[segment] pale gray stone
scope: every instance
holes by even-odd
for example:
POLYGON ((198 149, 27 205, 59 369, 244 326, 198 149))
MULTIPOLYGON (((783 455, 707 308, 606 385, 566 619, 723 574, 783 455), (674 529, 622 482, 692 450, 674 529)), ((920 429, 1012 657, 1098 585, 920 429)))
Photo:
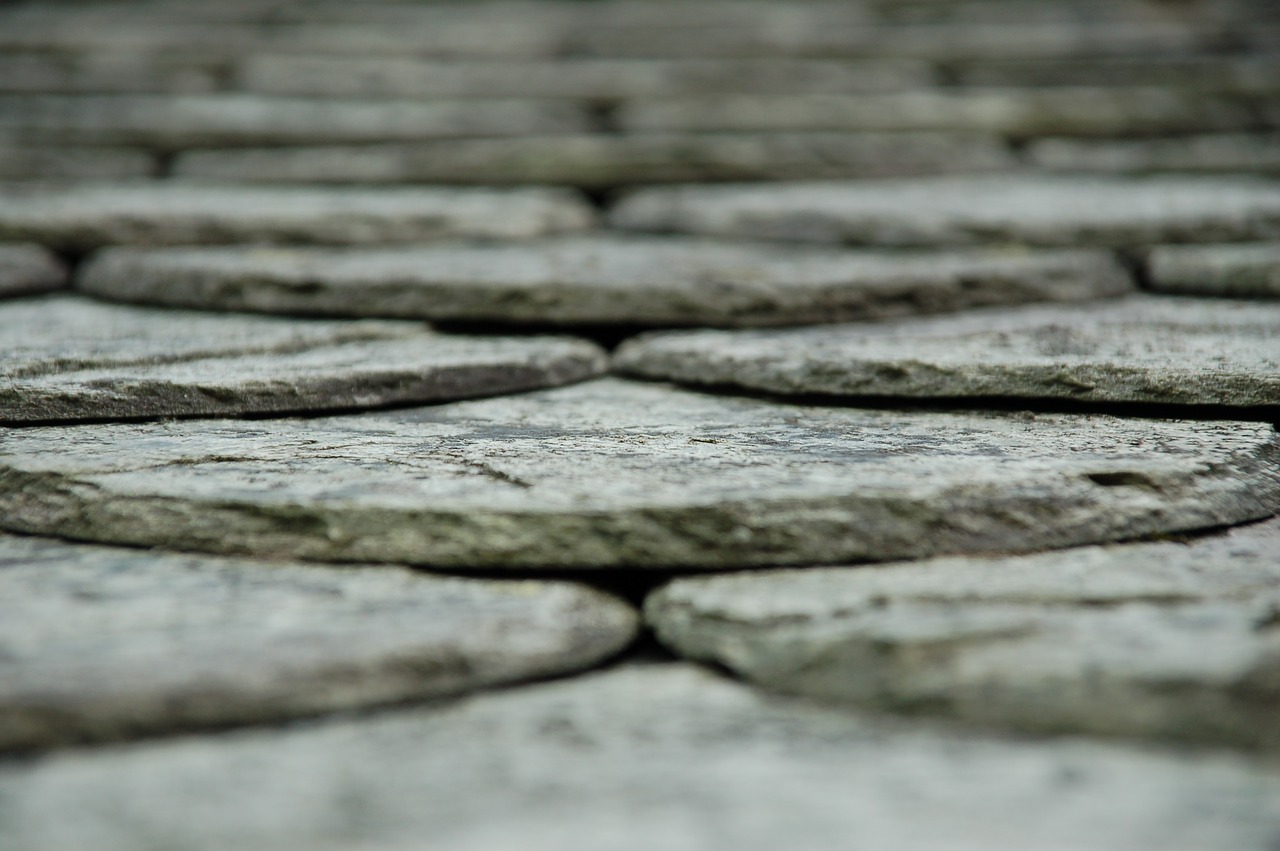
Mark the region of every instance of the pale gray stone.
POLYGON ((566 582, 490 581, 436 577, 392 567, 335 568, 284 562, 253 562, 71 544, 43 539, 0 537, 0 750, 30 750, 82 742, 101 742, 203 727, 261 723, 320 713, 452 695, 479 688, 580 670, 611 656, 631 642, 636 630, 636 613, 621 600, 566 582))
POLYGON ((693 658, 712 659, 752 680, 783 691, 896 711, 935 714, 1021 730, 1146 736, 1274 750, 1280 747, 1280 720, 1274 711, 1280 692, 1280 522, 1273 521, 1188 545, 1169 543, 1112 546, 1000 559, 955 558, 877 567, 783 571, 675 581, 651 597, 645 608, 661 639, 693 658))
POLYGON ((880 847, 911 851, 988 851, 995 848, 1032 848, 1041 851, 1269 851, 1280 831, 1280 780, 1272 768, 1229 753, 1191 753, 1076 741, 1013 740, 901 723, 770 697, 685 663, 622 667, 565 681, 475 696, 452 705, 275 731, 251 731, 76 753, 68 752, 0 768, 0 823, 10 851, 89 847, 102 851, 299 848, 473 851, 555 851, 575 847, 607 851, 880 847))
POLYGON ((1046 139, 1034 141, 1027 148, 1027 157, 1034 166, 1057 171, 1141 173, 1176 172, 1260 172, 1270 174, 1280 173, 1280 133, 1260 134, 1227 134, 1151 139, 1106 140, 1046 139))
POLYGON ((180 154, 174 162, 175 175, 186 178, 255 182, 400 183, 564 184, 596 189, 644 183, 767 180, 876 178, 1014 169, 1019 163, 1006 146, 994 137, 970 134, 905 133, 864 134, 814 133, 577 135, 432 141, 412 144, 197 150, 180 154))
POLYGON ((459 569, 665 567, 708 569, 895 559, 950 553, 1031 550, 1146 536, 1262 518, 1280 506, 1276 431, 1264 423, 1131 420, 1092 416, 897 412, 784 405, 608 379, 517 396, 347 417, 265 421, 167 422, 14 430, 0 448, 0 523, 9 530, 99 541, 323 560, 412 562, 459 569))
POLYGON ((853 183, 802 183, 769 186, 665 187, 637 191, 613 209, 610 221, 617 227, 633 230, 690 232, 713 235, 801 241, 917 245, 1007 241, 1049 245, 1090 244, 1117 246, 1163 242, 1206 242, 1280 238, 1280 183, 1245 179, 1173 177, 1132 180, 1075 176, 956 177, 853 183))
POLYGON ((212 145, 410 141, 445 137, 496 136, 582 132, 586 127, 586 113, 573 103, 507 100, 383 101, 267 97, 249 94, 169 95, 126 94, 122 95, 0 95, 0 131, 27 143, 56 141, 80 144, 139 145, 166 148, 212 145))
MULTIPOLYGON (((63 288, 68 282, 67 271, 59 260, 44 248, 29 244, 0 242, 0 298, 53 291, 63 288)), ((6 313, 14 309, 10 306, 6 306, 6 313)), ((0 323, 4 320, 4 314, 0 314, 0 323)))
POLYGON ((173 311, 109 305, 68 297, 7 304, 0 316, 0 423, 93 419, 302 412, 428 402, 491 395, 567 383, 603 372, 607 356, 592 343, 563 337, 471 337, 436 333, 417 323, 384 321, 328 322, 173 311))
POLYGON ((250 57, 240 64, 233 84, 239 89, 273 95, 321 95, 331 97, 381 97, 444 98, 507 97, 614 99, 628 97, 668 97, 677 95, 758 92, 784 93, 881 91, 926 86, 932 81, 928 65, 918 62, 845 62, 816 59, 713 60, 699 59, 671 60, 573 58, 514 61, 431 60, 408 57, 355 57, 262 55, 250 57))
POLYGON ((1158 246, 1147 255, 1146 265, 1150 287, 1160 291, 1203 295, 1266 298, 1280 297, 1280 243, 1208 246, 1158 246))
POLYGON ((353 244, 404 243, 449 239, 500 239, 523 238, 588 229, 594 220, 590 207, 578 196, 566 190, 534 188, 501 190, 476 189, 388 188, 375 189, 294 187, 264 188, 163 183, 121 183, 64 187, 27 184, 0 188, 0 239, 30 240, 63 249, 83 250, 109 244, 256 243, 320 243, 353 244))
POLYGON ((1077 306, 1011 308, 875 325, 846 325, 761 332, 703 331, 658 333, 624 343, 615 358, 616 366, 632 374, 702 385, 729 386, 782 394, 822 394, 857 397, 1066 399, 1090 402, 1254 406, 1280 406, 1280 305, 1137 296, 1125 300, 1077 306))
POLYGON ((156 172, 157 164, 153 154, 141 149, 30 144, 20 145, 0 139, 0 180, 9 181, 42 180, 112 180, 150 177, 156 172))
POLYGON ((658 324, 773 325, 948 311, 972 306, 1037 301, 1075 301, 1128 292, 1133 287, 1125 271, 1106 253, 1085 251, 1028 253, 968 250, 917 256, 804 247, 759 246, 691 240, 595 236, 511 245, 419 247, 383 250, 198 248, 148 249, 117 248, 100 252, 80 271, 78 287, 95 295, 132 302, 273 312, 515 322, 658 324))
POLYGON ((844 95, 837 94, 737 95, 632 100, 620 107, 617 120, 624 129, 631 132, 805 130, 990 132, 1016 137, 1046 135, 1095 136, 1249 129, 1257 123, 1253 110, 1244 104, 1169 88, 1047 88, 974 91, 918 91, 890 94, 844 95))

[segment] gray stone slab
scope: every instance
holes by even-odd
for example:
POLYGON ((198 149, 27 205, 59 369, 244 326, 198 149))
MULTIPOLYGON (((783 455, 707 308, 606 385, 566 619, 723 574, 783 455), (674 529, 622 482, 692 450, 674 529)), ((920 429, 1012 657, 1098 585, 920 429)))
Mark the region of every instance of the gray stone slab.
POLYGON ((1019 730, 1145 736, 1273 750, 1280 747, 1280 720, 1275 713, 1280 671, 1280 522, 1272 521, 1188 545, 1171 543, 1113 546, 1001 559, 952 558, 878 567, 773 572, 676 581, 649 598, 645 612, 662 640, 690 657, 714 660, 752 680, 783 691, 901 712, 935 714, 1019 730))
POLYGON ((1273 94, 1280 90, 1280 53, 1242 55, 1233 51, 1227 54, 1207 54, 1139 55, 1096 58, 1088 62, 1032 59, 1001 62, 977 62, 954 66, 948 70, 949 78, 958 85, 982 87, 1071 86, 1144 86, 1173 87, 1194 91, 1208 91, 1248 96, 1273 94))
POLYGON ((835 94, 739 95, 632 100, 621 106, 616 120, 627 132, 804 130, 988 132, 1017 137, 1048 135, 1095 136, 1251 129, 1258 121, 1247 104, 1168 88, 1061 88, 970 91, 920 91, 890 94, 846 95, 835 94))
POLYGON ((471 337, 436 333, 416 323, 379 321, 329 322, 210 314, 107 305, 70 297, 9 303, 0 314, 0 422, 12 423, 90 419, 305 412, 440 401, 505 393, 561 384, 597 375, 605 368, 606 354, 592 343, 565 337, 471 337))
POLYGON ((449 137, 479 137, 582 132, 587 127, 585 112, 574 103, 518 100, 344 100, 269 97, 248 94, 169 95, 128 94, 122 95, 0 95, 0 131, 24 142, 60 142, 82 144, 135 145, 170 148, 205 145, 372 142, 403 141, 449 137))
POLYGON ((932 82, 930 69, 924 62, 843 62, 828 60, 707 60, 701 59, 667 60, 584 58, 514 61, 429 60, 409 57, 357 57, 261 55, 247 58, 239 66, 232 85, 240 90, 279 95, 321 95, 331 97, 362 97, 461 98, 514 97, 612 99, 630 97, 767 92, 781 93, 882 91, 925 86, 932 82))
POLYGON ((1138 296, 1129 299, 1076 306, 1011 308, 869 326, 855 324, 761 332, 694 331, 657 333, 624 343, 615 357, 616 366, 631 374, 701 385, 730 386, 780 394, 959 399, 1012 398, 1028 400, 1063 399, 1087 402, 1254 406, 1280 406, 1280 305, 1138 296))
POLYGON ((34 144, 16 144, 0 139, 0 180, 9 181, 40 180, 110 180, 151 177, 157 170, 157 161, 152 153, 141 149, 127 148, 67 146, 53 146, 34 144))
POLYGON ((128 53, 92 52, 75 54, 34 52, 0 55, 0 93, 73 93, 148 92, 196 93, 212 92, 221 87, 217 62, 128 53))
POLYGON ((37 245, 0 242, 0 298, 53 291, 63 288, 68 282, 67 271, 59 260, 45 249, 37 245))
POLYGON ((1232 754, 1179 752, 1077 741, 1018 741, 902 724, 765 696, 688 664, 622 667, 566 681, 476 696, 454 705, 270 732, 256 731, 51 756, 41 761, 0 767, 1 824, 11 851, 90 847, 104 851, 132 851, 147 842, 182 851, 284 848, 479 851, 539 851, 581 846, 606 851, 805 848, 890 847, 904 851, 983 851, 994 848, 1117 851, 1267 851, 1280 828, 1280 780, 1273 769, 1232 754))
POLYGON ((1033 166, 1057 171, 1138 173, 1187 172, 1221 173, 1242 172, 1280 173, 1280 133, 1260 134, 1228 134, 1152 139, 1106 140, 1046 139, 1034 141, 1026 148, 1026 155, 1033 166))
POLYGON ((582 586, 564 582, 490 581, 436 577, 392 567, 333 568, 295 563, 265 563, 70 544, 44 539, 0 536, 0 751, 39 749, 77 743, 119 740, 201 727, 255 724, 329 712, 433 698, 588 668, 629 645, 636 631, 636 613, 624 602, 582 586))
POLYGON ((112 249, 99 253, 79 272, 78 287, 95 295, 132 302, 273 312, 530 323, 610 323, 658 325, 776 325, 949 311, 980 305, 1044 301, 1076 301, 1132 291, 1127 273, 1106 253, 1076 250, 1029 253, 970 250, 914 255, 672 239, 593 236, 510 245, 417 247, 384 250, 197 248, 171 249, 112 249))
POLYGON ((414 563, 461 569, 664 567, 707 569, 894 559, 950 553, 1035 550, 1159 534, 1266 517, 1280 504, 1276 433, 1263 423, 1126 420, 1099 416, 912 413, 782 405, 609 379, 517 396, 357 416, 275 421, 167 422, 14 430, 0 449, 0 523, 9 530, 109 542, 322 560, 414 563))
POLYGON ((68 187, 28 184, 0 187, 0 239, 36 241, 56 248, 80 251, 111 244, 168 245, 190 243, 301 243, 364 244, 408 243, 450 239, 510 239, 584 230, 593 225, 593 211, 579 196, 565 190, 534 188, 501 190, 421 188, 332 188, 298 187, 259 188, 224 185, 186 185, 175 183, 120 183, 68 187))
POLYGON ((989 242, 1017 242, 1048 245, 1093 244, 1116 246, 1165 242, 1202 242, 1260 240, 1280 237, 1280 183, 1254 179, 1167 177, 1142 180, 1075 176, 957 177, 854 183, 802 183, 769 186, 665 187, 637 191, 614 208, 609 219, 615 227, 631 230, 692 232, 699 234, 798 241, 917 245, 989 242))
POLYGON ((1014 169, 1020 164, 1005 145, 993 137, 970 134, 907 133, 867 134, 813 132, 809 133, 577 135, 451 140, 411 144, 195 150, 177 155, 173 173, 182 178, 254 182, 398 183, 561 184, 597 189, 645 183, 768 180, 877 178, 1014 169))
POLYGON ((1208 246, 1159 246, 1149 252, 1146 262, 1148 285, 1153 289, 1166 292, 1216 296, 1267 298, 1280 297, 1280 243, 1261 243, 1255 244, 1208 246))

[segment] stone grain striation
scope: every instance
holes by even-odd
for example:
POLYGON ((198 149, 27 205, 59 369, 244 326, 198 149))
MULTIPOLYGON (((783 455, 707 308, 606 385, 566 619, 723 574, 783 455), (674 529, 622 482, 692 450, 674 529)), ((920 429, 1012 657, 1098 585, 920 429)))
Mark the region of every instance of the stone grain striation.
POLYGON ((1243 245, 1200 246, 1158 246, 1151 250, 1146 259, 1148 283, 1152 289, 1172 293, 1253 298, 1280 298, 1280 242, 1243 245))
POLYGON ((636 613, 619 599, 565 582, 489 581, 435 577, 388 566, 341 569, 294 563, 264 563, 69 544, 53 540, 0 535, 0 752, 175 732, 200 727, 261 723, 323 712, 438 697, 590 667, 629 644, 636 630, 636 613))
POLYGON ((265 189, 241 186, 128 183, 61 187, 32 184, 0 188, 0 239, 35 241, 58 249, 81 251, 112 244, 168 245, 190 243, 297 243, 384 244, 456 239, 513 239, 584 230, 593 224, 593 213, 580 197, 566 190, 549 189, 331 188, 287 187, 265 189))
POLYGON ((74 753, 0 767, 0 825, 11 851, 90 847, 102 851, 134 851, 141 837, 163 837, 166 847, 187 851, 225 848, 420 849, 425 844, 447 851, 595 849, 695 851, 720 842, 745 851, 780 848, 890 847, 904 851, 983 851, 994 848, 1217 851, 1266 851, 1280 827, 1280 783, 1274 773, 1233 754, 1178 753, 1078 741, 1007 740, 890 721, 768 696, 688 664, 629 665, 567 681, 475 696, 451 705, 268 732, 244 732, 74 753))
POLYGON ((623 343, 614 362, 625 373, 689 384, 734 387, 779 394, 952 399, 994 398, 1063 399, 1087 402, 1251 406, 1280 406, 1280 308, 1274 304, 1144 296, 1083 305, 1010 308, 868 326, 858 324, 761 332, 702 331, 657 333, 623 343))
POLYGON ((949 558, 875 567, 780 571, 675 581, 649 598, 645 612, 661 639, 686 656, 717 661, 754 682, 782 691, 899 712, 934 714, 1017 730, 1141 736, 1273 750, 1280 748, 1280 721, 1273 710, 1280 695, 1280 592, 1280 520, 1193 542, 1115 545, 999 559, 949 558))
POLYGON ((485 338, 439 334, 417 323, 380 321, 324 322, 158 310, 99 304, 75 296, 13 302, 0 312, 0 422, 13 423, 89 419, 302 412, 428 402, 505 393, 565 383, 597 375, 605 369, 606 354, 592 343, 563 337, 485 338))
POLYGON ((1107 253, 1081 250, 1032 253, 970 250, 916 255, 604 235, 506 245, 449 245, 376 250, 200 248, 150 250, 119 248, 98 253, 78 274, 78 288, 96 296, 132 302, 205 308, 342 316, 363 315, 518 323, 617 323, 647 325, 775 325, 944 312, 968 307, 1034 301, 1076 301, 1131 292, 1132 285, 1125 270, 1107 253))
POLYGON ((701 570, 919 557, 947 553, 1039 550, 1228 524, 1270 515, 1280 503, 1276 432, 1261 423, 1124 420, 1100 416, 907 413, 782 405, 608 379, 506 398, 346 417, 274 421, 169 422, 20 430, 6 436, 0 450, 0 521, 8 530, 98 541, 319 560, 413 563, 458 569, 672 567, 701 570))
POLYGON ((851 183, 802 183, 766 186, 664 187, 636 191, 612 210, 611 223, 621 229, 798 241, 911 246, 996 242, 1060 245, 1132 246, 1166 242, 1231 242, 1280 238, 1280 184, 1259 179, 1168 177, 1139 180, 1075 176, 955 177, 851 183))
POLYGON ((0 298, 61 290, 68 282, 67 271, 59 260, 45 249, 37 245, 17 243, 0 243, 0 298))

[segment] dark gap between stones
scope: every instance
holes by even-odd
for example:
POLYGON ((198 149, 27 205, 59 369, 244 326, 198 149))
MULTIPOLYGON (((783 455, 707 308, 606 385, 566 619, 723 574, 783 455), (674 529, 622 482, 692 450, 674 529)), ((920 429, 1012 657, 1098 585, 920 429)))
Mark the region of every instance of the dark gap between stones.
POLYGON ((167 180, 173 177, 175 165, 179 152, 174 150, 151 150, 153 163, 152 178, 158 180, 167 180))
POLYGON ((587 128, 591 133, 599 135, 618 135, 622 129, 619 124, 618 117, 620 109, 620 102, 615 99, 595 99, 588 101, 585 105, 587 128))
POLYGON ((642 333, 659 329, 654 326, 627 323, 611 324, 559 324, 547 322, 516 323, 479 320, 447 320, 430 322, 431 327, 440 332, 476 336, 507 336, 566 335, 587 339, 611 352, 628 339, 642 333))

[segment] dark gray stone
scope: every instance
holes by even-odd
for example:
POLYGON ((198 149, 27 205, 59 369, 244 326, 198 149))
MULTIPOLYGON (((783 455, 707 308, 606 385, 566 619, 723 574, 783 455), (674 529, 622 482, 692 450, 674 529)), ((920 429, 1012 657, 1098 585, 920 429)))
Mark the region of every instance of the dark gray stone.
POLYGON ((321 560, 414 563, 461 569, 665 567, 712 569, 893 559, 962 552, 1022 551, 1132 538, 1268 517, 1280 503, 1279 445, 1273 427, 1264 423, 1125 420, 1102 416, 911 413, 781 405, 610 379, 550 391, 392 412, 306 420, 171 422, 14 430, 0 447, 0 523, 9 530, 90 540, 321 560))
POLYGON ((1030 301, 1075 301, 1129 292, 1133 288, 1125 271, 1106 253, 1082 251, 1027 253, 964 251, 916 256, 811 248, 745 245, 704 241, 597 236, 514 245, 420 247, 379 250, 304 249, 247 251, 242 248, 140 250, 114 249, 97 254, 79 273, 78 287, 95 295, 132 302, 287 313, 390 316, 517 323, 577 323, 761 325, 880 317, 1030 301))
POLYGON ((20 146, 0 139, 0 180, 9 181, 48 180, 106 180, 152 177, 156 170, 156 159, 151 153, 140 149, 29 144, 20 146))
MULTIPOLYGON (((0 298, 53 291, 63 288, 68 282, 67 271, 59 260, 44 248, 36 245, 13 243, 0 243, 0 298)), ((6 312, 13 311, 13 307, 6 307, 6 312)), ((0 313, 0 323, 5 318, 0 313)))
POLYGON ((1235 173, 1243 172, 1280 173, 1280 133, 1258 134, 1221 134, 1168 138, 1111 140, 1047 139, 1031 142, 1026 153, 1033 165, 1050 170, 1077 172, 1148 173, 1172 172, 1235 173))

